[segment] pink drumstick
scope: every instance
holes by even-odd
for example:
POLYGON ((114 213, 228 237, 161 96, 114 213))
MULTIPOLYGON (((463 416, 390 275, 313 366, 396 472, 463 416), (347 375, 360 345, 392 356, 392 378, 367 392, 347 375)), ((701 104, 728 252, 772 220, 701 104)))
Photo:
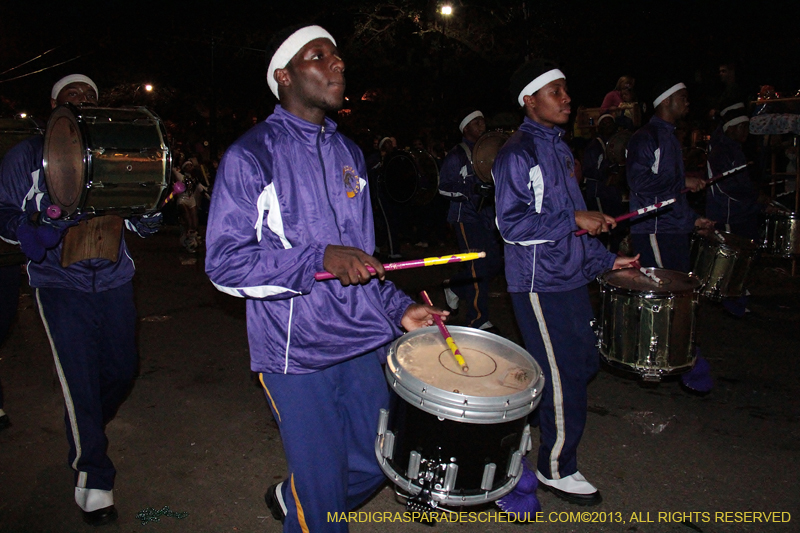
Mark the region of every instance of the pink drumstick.
MULTIPOLYGON (((673 203, 677 200, 673 198, 673 199, 666 200, 628 213, 615 218, 615 222, 619 222, 633 217, 639 215, 654 211, 663 207, 673 203)), ((584 229, 575 232, 575 236, 580 236, 588 233, 588 230, 584 229)))
MULTIPOLYGON (((745 164, 730 169, 717 175, 713 176, 705 182, 706 186, 707 186, 733 173, 743 169, 749 165, 745 164)), ((685 187, 679 192, 682 194, 690 191, 691 189, 689 187, 685 187)))
MULTIPOLYGON (((454 340, 441 319, 439 315, 433 315, 434 322, 435 322, 446 343, 463 373, 467 373, 469 369, 463 357, 454 340)), ((432 302, 424 289, 420 294, 423 300, 428 305, 433 306, 432 302)))
POLYGON ((47 216, 54 220, 60 218, 62 214, 61 208, 58 205, 52 204, 46 209, 47 216))
MULTIPOLYGON (((406 269, 451 263, 475 260, 486 256, 486 252, 471 252, 444 256, 404 261, 393 263, 388 263, 383 265, 385 271, 401 270, 406 269)), ((314 276, 316 281, 321 281, 335 279, 334 275, 328 272, 317 272, 314 276)), ((373 267, 366 265, 367 270, 374 275, 376 272, 373 267)))
POLYGON ((185 184, 180 181, 176 181, 173 185, 172 192, 168 196, 162 203, 159 208, 160 209, 164 207, 168 202, 172 200, 175 195, 185 192, 186 188, 185 184))

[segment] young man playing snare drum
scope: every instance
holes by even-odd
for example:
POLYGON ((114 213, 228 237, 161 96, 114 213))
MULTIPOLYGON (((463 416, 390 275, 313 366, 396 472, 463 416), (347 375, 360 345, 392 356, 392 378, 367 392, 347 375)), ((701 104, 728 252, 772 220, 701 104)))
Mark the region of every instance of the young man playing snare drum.
POLYGON ((600 367, 596 339, 590 325, 593 316, 587 286, 598 275, 607 270, 628 267, 636 258, 617 257, 590 235, 577 236, 573 233, 584 228, 593 236, 615 226, 614 219, 601 213, 587 210, 574 174, 574 159, 563 138, 564 132, 559 126, 567 123, 571 109, 564 74, 550 62, 538 61, 524 64, 511 79, 511 93, 525 112, 524 122, 498 153, 492 169, 496 187, 497 224, 505 243, 505 271, 516 317, 527 349, 542 368, 546 381, 539 409, 540 441, 536 475, 545 489, 570 502, 583 505, 594 505, 602 500, 599 492, 577 469, 577 452, 587 416, 587 383, 600 367))
POLYGON ((332 36, 320 26, 308 26, 277 33, 269 47, 267 81, 279 102, 273 114, 232 144, 221 161, 211 205, 207 235, 206 271, 218 290, 247 299, 247 321, 252 371, 258 372, 280 432, 289 469, 286 480, 269 488, 265 497, 274 517, 284 522, 284 531, 347 531, 346 522, 329 523, 329 514, 351 511, 386 481, 375 456, 374 447, 380 408, 388 408, 388 386, 381 369, 386 344, 401 334, 401 326, 409 331, 434 323, 431 315, 448 313, 415 303, 389 282, 383 282, 384 270, 380 262, 364 251, 374 251, 373 220, 363 155, 353 142, 341 135, 326 113, 342 108, 345 87, 344 64, 332 36), (339 280, 315 282, 315 271, 328 271, 339 280), (382 281, 372 280, 367 265, 373 267, 382 281))
MULTIPOLYGON (((29 259, 27 266, 31 286, 35 291, 39 311, 51 344, 56 368, 65 398, 65 420, 69 447, 68 462, 75 473, 75 501, 81 509, 84 522, 98 527, 117 519, 113 490, 116 471, 107 453, 108 442, 104 427, 114 416, 130 389, 137 367, 137 353, 135 343, 136 310, 134 306, 132 280, 135 269, 123 237, 122 218, 105 227, 117 228, 102 233, 103 240, 119 251, 115 261, 93 255, 91 246, 84 246, 91 235, 81 229, 89 220, 81 224, 48 214, 48 208, 52 205, 43 168, 43 137, 35 136, 18 144, 6 154, 0 167, 0 236, 6 241, 18 243, 29 259), (70 241, 71 249, 83 251, 67 266, 62 266, 65 241, 70 241)), ((86 76, 74 73, 57 81, 51 90, 51 108, 68 103, 76 106, 97 104, 98 92, 96 84, 86 76)), ((125 226, 142 236, 154 233, 160 225, 161 213, 125 219, 125 226)))

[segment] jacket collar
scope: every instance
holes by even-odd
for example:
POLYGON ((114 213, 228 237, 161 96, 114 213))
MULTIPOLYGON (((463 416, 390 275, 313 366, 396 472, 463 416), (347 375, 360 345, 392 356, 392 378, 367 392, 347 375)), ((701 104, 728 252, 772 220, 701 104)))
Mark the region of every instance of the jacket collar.
POLYGON ((302 143, 309 144, 316 144, 318 137, 322 131, 322 143, 326 142, 336 133, 337 124, 326 115, 324 125, 320 125, 309 122, 287 111, 278 104, 275 107, 274 113, 267 118, 267 123, 276 124, 282 126, 292 138, 302 143))
POLYGON ((556 125, 552 128, 549 128, 538 123, 526 116, 520 128, 521 129, 538 137, 546 139, 554 142, 560 138, 562 138, 564 134, 564 130, 556 125))
POLYGON ((666 129, 672 132, 676 129, 675 125, 666 121, 662 119, 656 115, 653 115, 650 120, 653 125, 661 129, 666 129))

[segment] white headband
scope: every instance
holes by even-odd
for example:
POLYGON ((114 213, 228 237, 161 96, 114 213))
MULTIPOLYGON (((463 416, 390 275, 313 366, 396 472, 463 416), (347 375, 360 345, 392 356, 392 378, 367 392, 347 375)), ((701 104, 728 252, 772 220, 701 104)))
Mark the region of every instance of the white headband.
POLYGON ((481 111, 474 111, 467 115, 461 122, 459 126, 459 130, 463 133, 465 127, 473 120, 480 117, 485 117, 481 111))
POLYGON ((655 99, 653 103, 654 107, 656 107, 664 100, 673 94, 682 89, 686 89, 686 86, 682 83, 678 83, 668 89, 662 93, 655 99))
POLYGON ((612 115, 607 113, 602 115, 598 118, 597 124, 598 122, 598 126, 599 124, 604 118, 611 118, 613 122, 615 119, 616 118, 612 115))
POLYGON ((552 81, 560 79, 565 79, 565 75, 558 69, 553 69, 546 72, 537 77, 523 88, 518 97, 518 102, 520 106, 524 106, 524 102, 523 97, 534 93, 552 81))
POLYGON ((750 121, 749 117, 745 116, 741 116, 734 118, 727 122, 723 125, 723 131, 727 131, 728 128, 744 122, 748 122, 750 121))
POLYGON ((739 102, 739 103, 734 104, 725 108, 720 112, 720 116, 724 116, 727 112, 737 109, 744 109, 744 106, 745 107, 743 103, 739 102))
POLYGON ((300 28, 290 36, 278 47, 269 64, 267 75, 267 79, 269 87, 274 95, 279 98, 277 81, 274 78, 274 71, 280 68, 285 68, 294 55, 308 43, 319 38, 325 38, 329 40, 336 46, 336 42, 332 36, 323 28, 316 25, 300 28))
POLYGON ((62 78, 56 82, 51 91, 51 99, 56 100, 59 94, 64 87, 72 83, 79 82, 89 84, 94 90, 99 98, 99 92, 95 82, 85 75, 79 74, 72 74, 62 78))

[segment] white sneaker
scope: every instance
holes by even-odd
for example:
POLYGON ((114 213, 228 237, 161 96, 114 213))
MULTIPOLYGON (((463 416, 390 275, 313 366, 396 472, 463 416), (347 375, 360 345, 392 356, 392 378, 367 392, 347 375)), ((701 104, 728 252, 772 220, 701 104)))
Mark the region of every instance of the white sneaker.
POLYGON ((477 328, 480 330, 487 330, 495 327, 494 326, 491 322, 492 321, 487 321, 477 328))
POLYGON ((545 477, 537 469, 536 474, 543 489, 550 491, 558 497, 570 503, 581 505, 595 505, 602 502, 602 498, 597 488, 587 481, 583 475, 578 472, 568 476, 558 479, 549 479, 545 477))

